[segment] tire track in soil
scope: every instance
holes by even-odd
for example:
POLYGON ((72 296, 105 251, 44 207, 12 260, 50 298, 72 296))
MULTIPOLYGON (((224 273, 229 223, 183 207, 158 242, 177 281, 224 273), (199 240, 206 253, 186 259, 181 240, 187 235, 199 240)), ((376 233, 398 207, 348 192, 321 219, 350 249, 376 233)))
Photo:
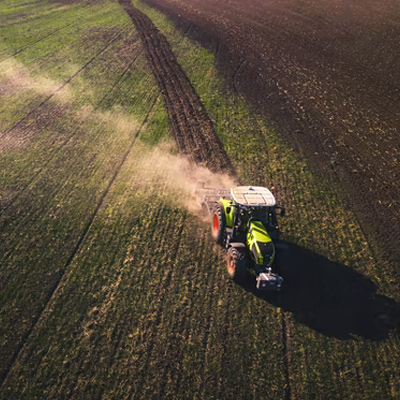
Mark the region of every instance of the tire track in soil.
MULTIPOLYGON (((186 75, 179 64, 167 40, 157 29, 149 18, 143 13, 134 7, 130 0, 118 0, 121 5, 130 17, 138 32, 144 46, 148 62, 155 76, 158 85, 163 95, 177 147, 181 154, 189 156, 192 162, 202 164, 214 172, 226 173, 236 177, 234 169, 218 138, 199 98, 186 75)), ((290 386, 292 379, 292 372, 291 363, 292 357, 290 348, 291 332, 290 327, 291 323, 286 316, 282 314, 282 338, 285 356, 285 366, 287 381, 285 392, 285 400, 292 400, 292 390, 290 386)))
POLYGON ((157 29, 149 18, 133 6, 130 0, 119 0, 119 2, 134 23, 144 46, 148 62, 164 98, 174 137, 180 153, 189 157, 191 161, 205 166, 212 171, 234 175, 234 169, 225 152, 222 144, 216 135, 212 125, 198 96, 178 62, 167 40, 157 29))
POLYGON ((3 388, 7 381, 9 374, 16 362, 22 354, 26 346, 28 339, 38 323, 42 318, 51 301, 57 293, 60 283, 68 268, 72 263, 91 227, 98 212, 124 164, 143 128, 147 122, 156 103, 159 97, 158 95, 150 107, 148 112, 141 125, 134 136, 130 145, 116 169, 107 187, 101 196, 97 204, 95 209, 69 257, 66 262, 63 268, 60 269, 59 275, 46 297, 42 306, 36 316, 33 318, 31 326, 23 336, 21 341, 14 353, 4 372, 0 377, 0 390, 3 388))

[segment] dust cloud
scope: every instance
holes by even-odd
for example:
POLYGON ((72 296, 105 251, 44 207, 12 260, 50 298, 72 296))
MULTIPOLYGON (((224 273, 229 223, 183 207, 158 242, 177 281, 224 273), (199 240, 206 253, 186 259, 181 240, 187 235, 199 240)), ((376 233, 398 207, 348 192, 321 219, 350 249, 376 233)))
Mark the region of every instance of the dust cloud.
POLYGON ((207 188, 224 189, 228 189, 239 184, 235 178, 226 174, 222 174, 214 173, 205 167, 191 163, 190 160, 181 155, 173 153, 173 145, 165 143, 155 148, 149 149, 141 154, 135 175, 135 184, 156 187, 159 192, 171 198, 176 204, 185 208, 200 217, 204 217, 201 206, 201 196, 196 193, 196 189, 201 185, 207 188))
POLYGON ((72 95, 68 87, 63 85, 62 82, 58 82, 45 76, 35 74, 22 64, 13 59, 8 59, 1 62, 0 75, 0 95, 12 95, 31 90, 35 91, 40 95, 54 95, 64 101, 69 101, 72 95))

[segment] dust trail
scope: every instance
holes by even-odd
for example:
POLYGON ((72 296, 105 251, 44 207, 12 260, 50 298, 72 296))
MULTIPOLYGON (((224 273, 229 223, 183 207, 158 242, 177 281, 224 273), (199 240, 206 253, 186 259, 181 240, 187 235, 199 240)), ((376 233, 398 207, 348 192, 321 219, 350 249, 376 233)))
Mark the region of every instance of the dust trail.
POLYGON ((205 187, 227 189, 232 187, 238 185, 238 181, 233 177, 227 174, 218 173, 212 172, 205 167, 197 164, 193 164, 189 158, 173 153, 173 145, 168 143, 164 143, 157 147, 142 152, 138 161, 137 168, 135 175, 135 186, 150 187, 156 188, 162 195, 167 196, 177 205, 185 208, 194 214, 203 217, 200 203, 201 199, 195 194, 195 190, 200 183, 204 183, 205 187))
MULTIPOLYGON (((51 79, 43 75, 34 74, 30 69, 13 59, 9 59, 1 62, 0 77, 0 96, 5 95, 14 95, 31 90, 35 91, 38 95, 49 95, 56 91, 62 84, 62 82, 51 79)), ((62 91, 55 93, 56 97, 63 101, 71 101, 72 95, 68 87, 64 87, 62 91)))
MULTIPOLYGON (((0 72, 0 99, 3 115, 10 115, 14 113, 14 101, 18 102, 19 96, 29 98, 34 108, 35 102, 40 102, 43 97, 50 96, 54 97, 49 101, 42 103, 38 108, 33 110, 31 115, 20 123, 10 127, 10 121, 5 117, 0 123, 0 155, 6 151, 18 149, 23 150, 31 143, 32 139, 45 130, 52 129, 63 131, 63 120, 67 119, 80 121, 76 126, 84 126, 88 120, 99 121, 108 125, 119 132, 133 132, 139 128, 139 123, 120 106, 116 105, 108 110, 103 111, 92 105, 79 105, 73 95, 71 88, 67 86, 63 86, 63 82, 51 79, 44 75, 36 74, 22 64, 11 59, 2 62, 0 72)), ((65 68, 73 74, 77 67, 69 63, 65 68)), ((86 88, 85 93, 89 96, 91 88, 86 88)))

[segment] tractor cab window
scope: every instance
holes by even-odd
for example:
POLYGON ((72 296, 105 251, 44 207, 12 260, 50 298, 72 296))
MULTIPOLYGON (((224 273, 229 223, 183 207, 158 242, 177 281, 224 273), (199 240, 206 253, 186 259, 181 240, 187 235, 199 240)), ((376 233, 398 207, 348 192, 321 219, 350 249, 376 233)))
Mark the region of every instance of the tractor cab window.
POLYGON ((258 207, 253 209, 252 213, 251 213, 253 218, 261 221, 266 227, 270 225, 271 226, 276 226, 277 224, 275 208, 273 207, 258 207))
POLYGON ((263 224, 268 223, 268 208, 270 207, 254 207, 252 211, 252 218, 255 219, 260 220, 263 224))

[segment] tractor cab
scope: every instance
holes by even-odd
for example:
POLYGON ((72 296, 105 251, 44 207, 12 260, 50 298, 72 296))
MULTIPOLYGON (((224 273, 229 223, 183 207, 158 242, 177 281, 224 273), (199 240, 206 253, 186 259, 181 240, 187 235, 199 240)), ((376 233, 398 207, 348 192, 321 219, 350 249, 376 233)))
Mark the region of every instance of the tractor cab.
MULTIPOLYGON (((260 221, 274 239, 278 239, 278 226, 276 212, 276 201, 274 196, 268 188, 251 186, 237 186, 239 187, 232 188, 230 193, 232 198, 231 205, 234 210, 233 227, 237 226, 239 231, 241 230, 248 229, 250 221, 260 221)), ((283 207, 281 212, 281 216, 284 212, 283 207)))

